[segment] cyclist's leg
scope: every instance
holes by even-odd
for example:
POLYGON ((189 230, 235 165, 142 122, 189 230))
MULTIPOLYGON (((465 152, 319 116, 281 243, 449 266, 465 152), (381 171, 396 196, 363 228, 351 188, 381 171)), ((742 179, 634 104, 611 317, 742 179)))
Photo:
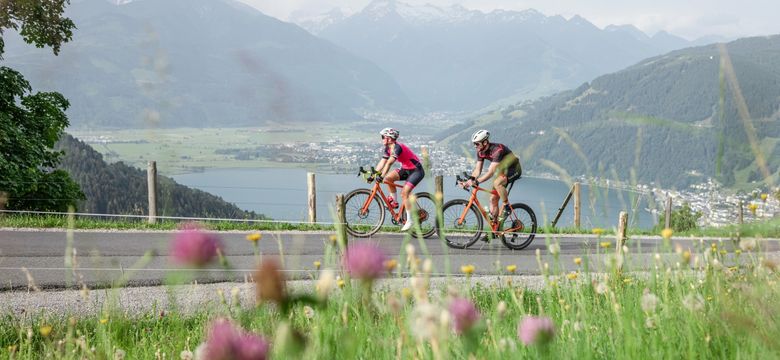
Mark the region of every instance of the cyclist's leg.
POLYGON ((389 172, 385 179, 389 192, 389 196, 390 196, 397 201, 397 186, 395 186, 395 182, 399 180, 401 176, 400 173, 400 169, 396 169, 389 172))
POLYGON ((498 215, 498 207, 499 199, 502 199, 502 204, 508 204, 507 195, 507 178, 505 173, 499 173, 494 179, 493 183, 493 187, 494 191, 491 196, 491 212, 495 219, 498 215))
POLYGON ((411 206, 408 200, 409 196, 417 185, 421 182, 424 177, 424 171, 422 168, 418 168, 412 171, 408 176, 405 184, 402 190, 402 197, 406 213, 406 222, 402 228, 402 231, 411 228, 412 222, 411 206))

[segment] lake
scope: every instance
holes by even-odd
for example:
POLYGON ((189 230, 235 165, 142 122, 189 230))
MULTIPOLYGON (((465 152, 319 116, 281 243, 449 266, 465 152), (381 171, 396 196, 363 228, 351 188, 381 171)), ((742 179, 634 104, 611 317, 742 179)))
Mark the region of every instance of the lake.
MULTIPOLYGON (((254 169, 208 169, 204 172, 172 175, 178 183, 217 195, 243 209, 261 213, 278 220, 307 221, 307 171, 303 169, 258 168, 254 169)), ((593 207, 589 199, 591 187, 582 185, 582 228, 598 227, 609 228, 616 226, 619 212, 624 210, 629 212, 629 227, 651 228, 655 222, 649 210, 648 197, 632 192, 596 187, 593 196, 593 207)), ((564 182, 548 179, 525 177, 516 182, 510 194, 510 202, 524 202, 533 208, 540 224, 551 222, 570 189, 564 182)), ((332 222, 331 211, 338 193, 347 193, 356 188, 367 188, 368 184, 355 175, 335 174, 316 174, 318 222, 332 222)), ((470 194, 455 186, 455 176, 445 176, 444 181, 445 201, 457 198, 467 198, 470 194)), ((558 226, 571 226, 573 222, 573 201, 571 201, 558 222, 558 226)), ((433 176, 428 174, 416 190, 434 192, 433 176)))

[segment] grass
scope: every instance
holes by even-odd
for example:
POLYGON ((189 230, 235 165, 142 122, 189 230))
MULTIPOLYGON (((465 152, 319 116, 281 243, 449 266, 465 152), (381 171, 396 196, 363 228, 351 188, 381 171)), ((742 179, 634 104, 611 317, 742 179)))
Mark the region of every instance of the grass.
MULTIPOLYGON (((474 357, 482 359, 535 358, 567 359, 662 358, 710 359, 715 358, 745 358, 764 359, 780 357, 780 321, 774 312, 780 305, 777 264, 765 260, 748 248, 730 255, 728 268, 725 255, 704 246, 692 250, 692 272, 683 258, 671 261, 657 260, 651 272, 634 273, 614 266, 607 274, 589 273, 587 256, 574 272, 559 272, 562 266, 555 257, 551 266, 542 266, 544 281, 536 291, 504 281, 492 286, 472 285, 470 280, 455 282, 445 289, 428 289, 427 282, 402 279, 405 287, 371 291, 371 286, 356 280, 344 282, 343 289, 319 278, 319 289, 334 287, 330 295, 307 304, 288 302, 289 307, 267 302, 244 304, 231 298, 189 314, 177 311, 175 306, 139 314, 128 314, 108 303, 101 313, 88 316, 33 314, 20 318, 6 313, 0 320, 0 357, 20 359, 44 358, 91 359, 113 358, 119 350, 129 359, 179 358, 183 351, 193 352, 205 339, 211 320, 224 317, 272 342, 271 355, 276 358, 394 359, 399 358, 441 359, 474 357), (551 318, 555 328, 553 339, 526 346, 518 337, 518 325, 529 315, 551 318), (469 299, 480 312, 477 324, 460 335, 451 330, 454 314, 446 310, 454 297, 469 299)), ((416 279, 426 279, 428 272, 412 257, 398 257, 398 264, 416 273, 416 279)), ((287 299, 316 292, 313 282, 297 294, 285 294, 287 299)), ((263 268, 274 280, 259 275, 262 281, 285 281, 272 269, 263 268)), ((325 267, 333 267, 340 261, 335 256, 325 261, 325 267)))

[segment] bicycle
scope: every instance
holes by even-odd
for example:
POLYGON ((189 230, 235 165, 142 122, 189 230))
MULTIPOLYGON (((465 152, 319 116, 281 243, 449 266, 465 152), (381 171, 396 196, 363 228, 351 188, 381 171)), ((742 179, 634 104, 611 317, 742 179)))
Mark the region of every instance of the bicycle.
MULTIPOLYGON (((364 188, 356 189, 347 194, 344 201, 345 205, 346 229, 349 234, 356 237, 368 237, 378 232, 385 220, 386 212, 390 213, 391 221, 394 225, 401 226, 406 222, 406 211, 402 201, 398 209, 394 209, 380 186, 384 181, 380 182, 377 171, 372 167, 371 171, 367 171, 361 166, 357 175, 362 176, 367 183, 374 183, 371 189, 364 188)), ((417 210, 420 233, 425 238, 432 236, 436 231, 436 207, 432 196, 426 192, 419 192, 414 194, 416 198, 416 202, 413 208, 417 210)), ((403 184, 393 183, 402 188, 403 184)), ((417 229, 416 223, 412 230, 417 229)))
MULTIPOLYGON (((537 223, 535 214, 529 206, 523 203, 517 203, 511 204, 511 212, 503 220, 500 215, 494 220, 482 206, 477 197, 479 191, 495 194, 497 190, 490 190, 482 188, 475 184, 470 190, 464 187, 462 188, 471 194, 469 199, 455 199, 447 202, 443 207, 443 217, 442 226, 439 230, 439 236, 444 239, 447 245, 453 248, 464 249, 474 244, 482 236, 484 226, 483 219, 487 220, 491 231, 495 237, 500 238, 505 246, 513 250, 521 250, 530 245, 536 235, 537 223), (509 224, 508 228, 502 229, 505 223, 509 224)), ((464 172, 465 179, 456 175, 456 185, 461 185, 473 177, 464 172)), ((507 193, 511 191, 515 179, 511 179, 507 193)), ((504 211, 502 206, 500 212, 504 211)))

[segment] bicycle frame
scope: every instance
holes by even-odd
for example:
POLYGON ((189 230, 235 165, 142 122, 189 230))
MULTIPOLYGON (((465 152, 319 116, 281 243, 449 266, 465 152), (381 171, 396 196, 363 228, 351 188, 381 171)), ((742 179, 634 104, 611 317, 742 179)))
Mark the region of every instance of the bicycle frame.
MULTIPOLYGON (((389 204, 389 200, 385 195, 381 188, 381 184, 375 181, 370 196, 369 196, 360 211, 364 213, 367 211, 370 204, 374 199, 377 194, 379 194, 380 198, 394 220, 398 221, 400 216, 405 209, 405 205, 403 201, 401 203, 396 213, 389 204)), ((397 183, 391 183, 399 187, 404 186, 397 183)), ((392 184, 389 182, 382 182, 385 184, 392 184)))
POLYGON ((472 185, 471 195, 469 199, 468 205, 464 208, 463 212, 458 220, 459 225, 464 221, 467 214, 472 205, 475 204, 483 217, 490 225, 492 232, 497 232, 500 224, 497 220, 491 220, 487 213, 482 206, 477 197, 478 190, 492 194, 497 194, 496 190, 490 190, 482 188, 477 185, 472 185))

